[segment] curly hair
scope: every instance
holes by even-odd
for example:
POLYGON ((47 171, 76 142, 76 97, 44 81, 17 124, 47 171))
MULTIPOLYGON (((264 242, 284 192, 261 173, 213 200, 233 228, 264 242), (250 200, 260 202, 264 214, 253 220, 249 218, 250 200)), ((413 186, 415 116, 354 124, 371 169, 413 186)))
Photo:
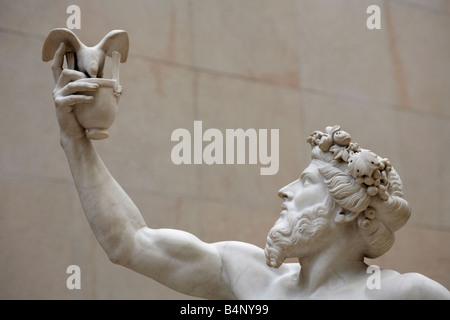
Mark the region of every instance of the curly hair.
POLYGON ((386 192, 387 197, 372 196, 368 193, 365 185, 358 182, 350 173, 346 162, 335 158, 331 152, 323 150, 317 145, 312 147, 312 159, 320 160, 324 163, 319 170, 332 197, 341 208, 350 212, 359 213, 355 221, 359 233, 365 244, 364 256, 370 258, 375 258, 380 256, 391 248, 395 238, 394 233, 406 223, 410 216, 411 210, 407 201, 403 199, 402 183, 400 177, 392 166, 386 176, 387 184, 386 192))

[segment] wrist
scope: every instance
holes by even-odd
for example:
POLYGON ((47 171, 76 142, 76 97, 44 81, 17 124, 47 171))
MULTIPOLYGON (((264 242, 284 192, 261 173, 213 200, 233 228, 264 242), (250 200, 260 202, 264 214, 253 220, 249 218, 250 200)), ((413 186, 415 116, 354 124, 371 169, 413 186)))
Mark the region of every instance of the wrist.
POLYGON ((65 150, 74 146, 82 144, 83 142, 87 142, 88 140, 84 132, 82 134, 81 132, 77 134, 67 134, 61 131, 60 136, 60 141, 61 147, 65 150))

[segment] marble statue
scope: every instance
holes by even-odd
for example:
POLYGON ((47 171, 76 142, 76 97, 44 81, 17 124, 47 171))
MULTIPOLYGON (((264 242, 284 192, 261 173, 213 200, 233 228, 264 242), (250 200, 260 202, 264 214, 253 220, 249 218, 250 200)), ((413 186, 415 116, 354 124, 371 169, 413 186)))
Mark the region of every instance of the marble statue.
POLYGON ((376 258, 388 251, 394 242, 394 233, 408 221, 411 211, 408 203, 403 197, 401 179, 387 158, 383 158, 353 142, 351 136, 337 125, 312 133, 306 141, 312 145, 312 158, 310 163, 297 179, 279 190, 278 194, 282 200, 280 217, 268 233, 265 249, 247 243, 232 241, 205 243, 190 233, 169 229, 155 229, 147 225, 137 207, 112 176, 94 148, 86 130, 77 119, 76 110, 81 104, 89 105, 95 103, 93 96, 85 94, 100 90, 98 84, 79 80, 98 75, 90 73, 88 64, 84 70, 62 67, 68 47, 67 41, 54 45, 53 69, 56 85, 54 92, 57 119, 60 127, 60 142, 66 156, 87 219, 97 239, 111 261, 149 277, 181 293, 208 299, 450 299, 450 292, 440 284, 418 273, 401 274, 395 271, 380 269, 380 284, 376 289, 368 286, 368 266, 364 262, 365 257, 376 258), (299 263, 285 263, 285 258, 297 258, 299 263))

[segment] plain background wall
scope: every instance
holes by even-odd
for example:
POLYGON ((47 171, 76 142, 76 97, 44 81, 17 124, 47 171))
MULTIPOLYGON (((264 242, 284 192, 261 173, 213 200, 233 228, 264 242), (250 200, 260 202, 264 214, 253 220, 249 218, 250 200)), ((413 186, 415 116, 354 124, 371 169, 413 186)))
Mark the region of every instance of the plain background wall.
POLYGON ((126 29, 130 38, 129 60, 121 66, 121 81, 125 91, 120 101, 120 111, 107 139, 94 143, 112 173, 140 208, 148 224, 154 227, 176 228, 192 232, 204 241, 239 240, 264 246, 267 233, 279 214, 281 201, 277 196, 278 189, 296 178, 309 162, 310 146, 304 141, 313 130, 325 130, 326 125, 340 124, 362 146, 390 159, 403 179, 405 194, 413 209, 411 219, 397 234, 393 248, 381 258, 366 262, 403 272, 419 272, 450 288, 450 201, 449 192, 450 172, 448 161, 450 154, 450 6, 446 0, 347 1, 301 0, 133 0, 58 1, 54 0, 0 0, 0 254, 0 299, 189 299, 155 282, 110 262, 96 241, 84 216, 59 139, 59 133, 51 94, 54 86, 49 63, 41 62, 41 51, 44 39, 53 28, 66 27, 68 5, 77 4, 81 9, 81 30, 74 30, 84 43, 93 45, 112 29, 126 29), (183 127, 193 132, 193 120, 203 120, 203 128, 280 129, 280 170, 275 176, 261 176, 260 165, 174 165, 169 156, 175 143, 170 141, 172 130, 183 127), (366 9, 371 3, 381 7, 381 30, 368 30, 366 9), (66 267, 75 264, 81 268, 81 290, 68 290, 66 267))

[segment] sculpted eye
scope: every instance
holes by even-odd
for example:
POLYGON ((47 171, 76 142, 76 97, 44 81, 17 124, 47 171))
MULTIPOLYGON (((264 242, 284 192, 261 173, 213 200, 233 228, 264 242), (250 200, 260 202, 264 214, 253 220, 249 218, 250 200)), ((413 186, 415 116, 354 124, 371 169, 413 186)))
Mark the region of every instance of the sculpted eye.
POLYGON ((302 185, 305 186, 309 185, 314 183, 314 178, 310 173, 304 172, 301 176, 299 180, 302 185))

